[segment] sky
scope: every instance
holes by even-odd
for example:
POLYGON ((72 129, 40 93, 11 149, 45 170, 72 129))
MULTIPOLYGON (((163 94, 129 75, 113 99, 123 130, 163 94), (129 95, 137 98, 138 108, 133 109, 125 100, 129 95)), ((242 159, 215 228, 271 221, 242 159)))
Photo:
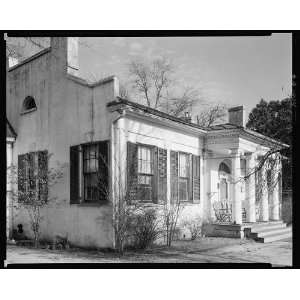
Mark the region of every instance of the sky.
POLYGON ((126 83, 128 79, 128 62, 137 57, 151 60, 155 57, 165 56, 171 59, 176 68, 176 76, 182 83, 199 89, 205 100, 212 103, 220 103, 225 104, 229 107, 239 105, 244 105, 248 113, 263 97, 266 101, 279 100, 291 94, 292 88, 292 35, 281 33, 263 37, 138 37, 134 38, 120 37, 88 38, 80 38, 79 56, 80 72, 83 77, 92 78, 102 78, 113 74, 119 77, 121 81, 126 83))
POLYGON ((269 36, 247 37, 111 37, 79 37, 79 60, 80 76, 93 80, 115 75, 119 77, 121 83, 129 84, 128 63, 137 58, 148 60, 163 56, 169 58, 175 67, 175 74, 181 86, 191 86, 199 90, 202 98, 208 103, 214 104, 219 103, 231 107, 239 105, 244 105, 247 115, 263 97, 266 101, 279 100, 291 95, 292 87, 292 34, 280 33, 269 36))

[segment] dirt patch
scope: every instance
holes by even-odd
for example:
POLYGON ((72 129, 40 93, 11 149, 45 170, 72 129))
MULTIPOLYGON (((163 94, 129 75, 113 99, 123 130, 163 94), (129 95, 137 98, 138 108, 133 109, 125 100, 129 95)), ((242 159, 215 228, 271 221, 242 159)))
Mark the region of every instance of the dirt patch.
POLYGON ((170 249, 164 246, 157 246, 151 249, 144 251, 127 251, 121 258, 117 253, 104 251, 75 249, 63 250, 36 249, 32 248, 8 245, 7 250, 7 264, 22 263, 120 263, 143 263, 147 262, 156 263, 249 263, 270 263, 274 265, 292 266, 292 244, 291 240, 281 241, 265 244, 259 243, 249 240, 244 240, 225 238, 211 238, 203 238, 193 241, 176 241, 170 249))

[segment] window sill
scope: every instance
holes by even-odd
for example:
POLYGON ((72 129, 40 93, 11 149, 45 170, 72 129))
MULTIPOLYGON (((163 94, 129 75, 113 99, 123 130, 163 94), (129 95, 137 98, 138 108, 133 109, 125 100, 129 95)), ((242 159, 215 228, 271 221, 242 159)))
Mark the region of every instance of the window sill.
POLYGON ((21 112, 20 115, 23 115, 37 110, 36 106, 35 108, 34 108, 27 110, 21 112))
POLYGON ((79 207, 96 207, 105 206, 109 205, 109 201, 100 201, 102 202, 98 201, 100 202, 83 202, 78 204, 79 207))

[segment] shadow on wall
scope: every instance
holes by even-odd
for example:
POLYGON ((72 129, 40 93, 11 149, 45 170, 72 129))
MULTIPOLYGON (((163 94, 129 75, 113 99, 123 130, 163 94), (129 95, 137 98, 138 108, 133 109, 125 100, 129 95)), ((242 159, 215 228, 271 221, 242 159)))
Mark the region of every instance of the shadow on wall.
POLYGON ((283 191, 282 196, 282 219, 287 225, 291 225, 292 223, 292 191, 290 190, 288 191, 283 191))

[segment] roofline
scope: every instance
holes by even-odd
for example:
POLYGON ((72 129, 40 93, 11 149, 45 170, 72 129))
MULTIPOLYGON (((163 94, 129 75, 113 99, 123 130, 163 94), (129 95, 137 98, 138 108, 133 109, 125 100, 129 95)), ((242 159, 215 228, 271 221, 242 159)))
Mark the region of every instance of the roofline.
POLYGON ((9 127, 15 138, 17 137, 17 134, 13 127, 10 123, 6 117, 6 121, 9 127))
POLYGON ((145 106, 141 104, 133 102, 129 100, 119 97, 117 97, 117 99, 113 101, 107 103, 107 107, 111 107, 111 106, 123 104, 129 106, 136 108, 148 113, 176 122, 195 128, 199 129, 205 132, 209 131, 211 129, 197 125, 198 124, 188 122, 180 118, 171 115, 152 108, 150 107, 145 106))
POLYGON ((48 47, 31 56, 25 59, 19 63, 13 66, 8 69, 8 72, 12 71, 25 64, 51 51, 51 47, 48 47))

